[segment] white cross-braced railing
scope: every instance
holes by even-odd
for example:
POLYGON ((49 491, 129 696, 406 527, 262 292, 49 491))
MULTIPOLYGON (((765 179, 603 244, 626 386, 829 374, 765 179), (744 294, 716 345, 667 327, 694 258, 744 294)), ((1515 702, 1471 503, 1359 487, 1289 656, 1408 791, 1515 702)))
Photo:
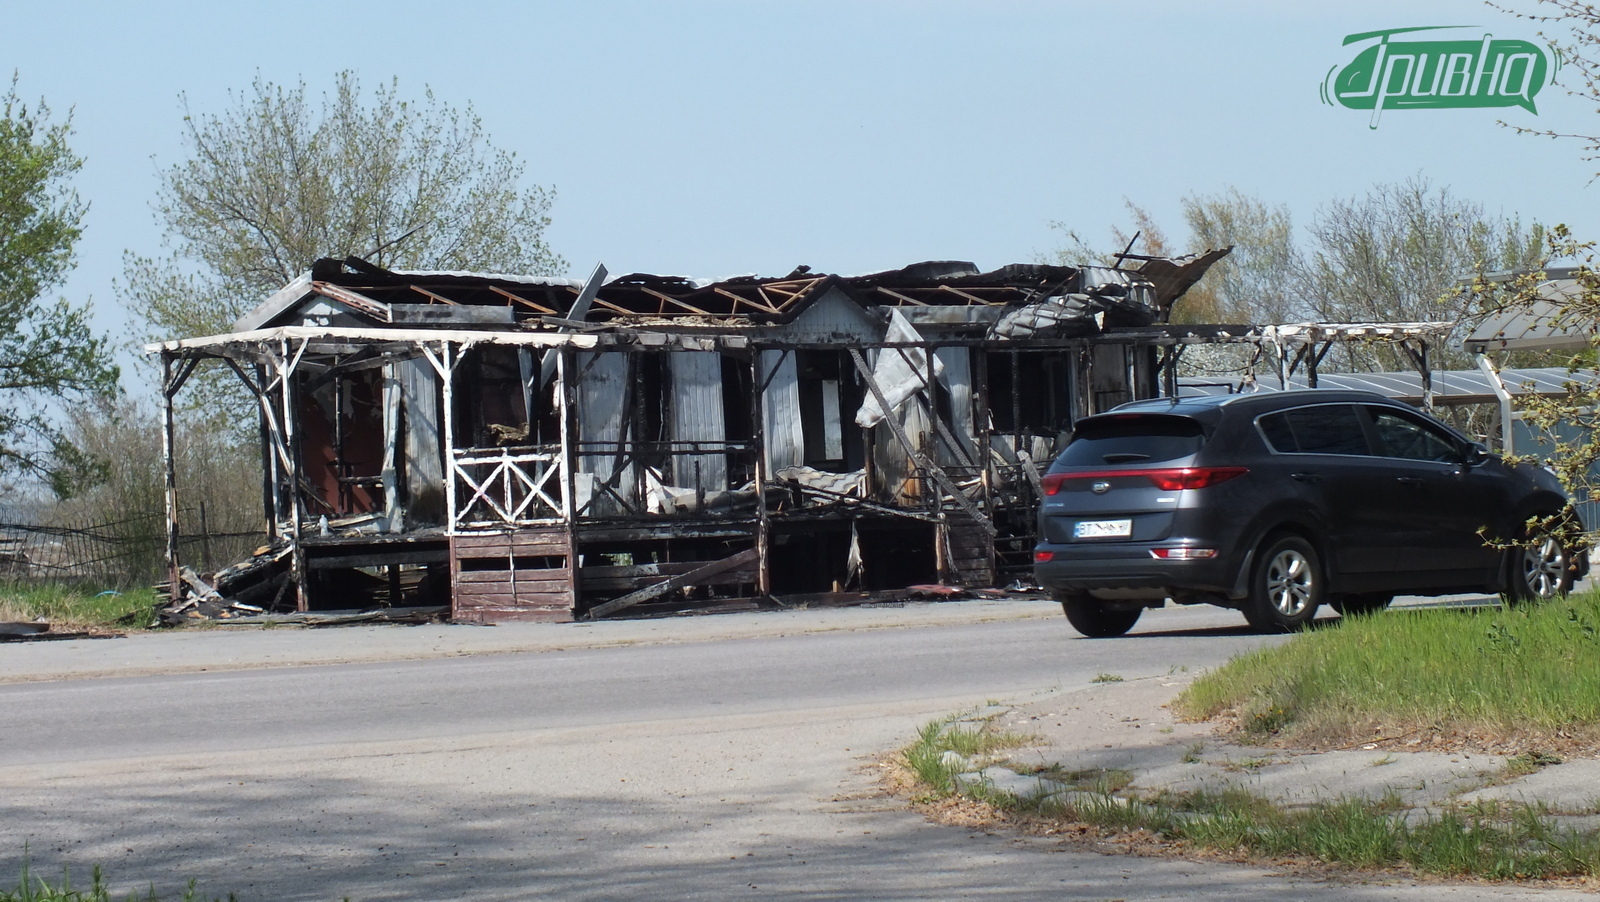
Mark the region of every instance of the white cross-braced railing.
POLYGON ((529 452, 456 450, 452 465, 457 478, 467 491, 467 497, 456 507, 457 513, 451 528, 488 525, 474 514, 480 512, 479 501, 498 519, 493 525, 519 525, 543 519, 566 517, 559 452, 529 452))

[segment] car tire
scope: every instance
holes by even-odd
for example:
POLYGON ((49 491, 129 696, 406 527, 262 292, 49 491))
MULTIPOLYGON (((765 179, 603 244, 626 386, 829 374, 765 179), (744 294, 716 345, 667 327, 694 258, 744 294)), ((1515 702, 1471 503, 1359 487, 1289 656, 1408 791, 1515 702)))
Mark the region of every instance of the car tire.
POLYGON ((1124 635, 1134 626, 1142 613, 1142 608, 1127 610, 1112 609, 1088 596, 1068 596, 1059 598, 1068 621, 1077 631, 1087 638, 1111 638, 1124 635))
POLYGON ((1506 565, 1509 583, 1506 593, 1507 599, 1513 604, 1542 602, 1566 595, 1571 590, 1574 580, 1571 551, 1558 532, 1551 530, 1537 530, 1506 551, 1506 565))
POLYGON ((1367 593, 1332 597, 1329 602, 1331 607, 1344 616, 1370 614, 1387 608, 1393 600, 1393 595, 1386 593, 1367 593))
POLYGON ((1315 616, 1324 599, 1324 577, 1317 552, 1309 542, 1299 536, 1289 535, 1269 539, 1262 547, 1255 561, 1250 583, 1250 593, 1241 609, 1247 620, 1259 632, 1280 633, 1296 631, 1305 627, 1315 616))

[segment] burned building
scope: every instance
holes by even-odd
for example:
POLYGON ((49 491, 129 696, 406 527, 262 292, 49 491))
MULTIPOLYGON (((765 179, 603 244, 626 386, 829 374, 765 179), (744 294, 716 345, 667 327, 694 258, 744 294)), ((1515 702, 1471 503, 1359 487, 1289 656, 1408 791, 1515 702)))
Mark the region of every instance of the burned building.
POLYGON ((1189 341, 1245 338, 1248 327, 1167 326, 1169 308, 1226 250, 1180 260, 1130 258, 1121 269, 1020 264, 982 273, 968 263, 932 262, 857 277, 810 273, 703 281, 644 274, 576 280, 472 273, 387 271, 356 259, 321 261, 221 334, 151 345, 160 358, 168 440, 181 390, 198 365, 227 366, 258 402, 268 545, 254 558, 215 574, 193 574, 179 559, 181 485, 167 456, 173 598, 219 596, 286 611, 442 604, 464 621, 593 618, 624 611, 724 607, 896 590, 913 585, 991 586, 1029 572, 1039 471, 1075 419, 1131 399, 1173 393, 1177 358, 1189 341))

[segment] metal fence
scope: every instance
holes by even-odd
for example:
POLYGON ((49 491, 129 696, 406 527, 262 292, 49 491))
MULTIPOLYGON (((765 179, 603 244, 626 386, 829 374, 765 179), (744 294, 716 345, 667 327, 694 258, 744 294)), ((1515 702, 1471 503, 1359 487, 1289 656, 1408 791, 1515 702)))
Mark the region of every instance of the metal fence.
MULTIPOLYGON (((14 512, 0 513, 0 579, 27 584, 75 583, 121 589, 166 581, 166 523, 163 515, 155 514, 104 522, 71 522, 47 515, 21 516, 14 512)), ((261 531, 225 531, 212 529, 204 506, 181 512, 180 557, 198 570, 209 571, 248 556, 265 538, 261 531)))

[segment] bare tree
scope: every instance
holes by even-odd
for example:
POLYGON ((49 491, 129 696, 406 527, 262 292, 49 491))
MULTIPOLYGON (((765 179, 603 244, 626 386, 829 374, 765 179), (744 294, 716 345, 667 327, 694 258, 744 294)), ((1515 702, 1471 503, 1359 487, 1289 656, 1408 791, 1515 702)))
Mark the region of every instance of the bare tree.
MULTIPOLYGON (((190 158, 165 169, 156 210, 168 249, 164 257, 126 253, 119 297, 154 339, 218 333, 321 257, 359 256, 389 268, 423 268, 553 274, 565 265, 545 241, 554 189, 521 185, 525 165, 512 153, 493 146, 471 105, 459 110, 436 99, 429 89, 420 104, 402 99, 394 80, 364 97, 356 75, 344 71, 319 106, 308 100, 304 82, 288 89, 259 78, 221 114, 194 114, 185 99, 184 136, 190 158)), ((205 404, 219 401, 217 383, 195 395, 205 404)), ((236 416, 247 416, 235 400, 236 416)))
MULTIPOLYGON (((1475 310, 1473 293, 1460 290, 1461 281, 1481 272, 1522 269, 1539 266, 1546 241, 1540 225, 1524 226, 1518 219, 1488 215, 1478 203, 1457 198, 1448 188, 1433 186, 1426 178, 1416 177, 1396 184, 1379 184, 1360 197, 1335 200, 1318 212, 1307 229, 1309 240, 1296 269, 1296 290, 1318 320, 1334 322, 1376 322, 1463 321, 1475 310)), ((1347 344, 1343 348, 1345 366, 1353 370, 1390 370, 1409 366, 1395 352, 1382 346, 1347 344)), ((1452 340, 1436 348, 1438 369, 1469 365, 1452 340)))

